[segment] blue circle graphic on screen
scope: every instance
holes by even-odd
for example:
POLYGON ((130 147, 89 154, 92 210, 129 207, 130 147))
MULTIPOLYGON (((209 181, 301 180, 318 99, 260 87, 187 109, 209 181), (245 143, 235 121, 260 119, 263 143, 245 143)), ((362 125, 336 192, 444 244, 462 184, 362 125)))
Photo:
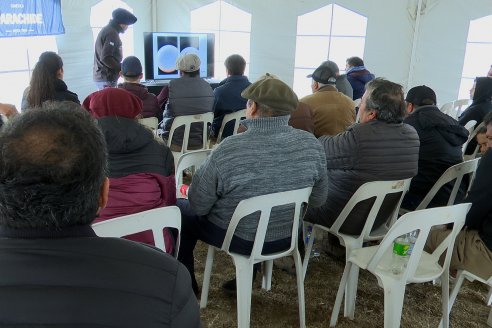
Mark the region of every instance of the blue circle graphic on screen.
POLYGON ((194 54, 198 56, 199 56, 199 52, 198 49, 197 49, 193 47, 187 47, 183 49, 182 48, 180 55, 182 56, 188 54, 194 54))
POLYGON ((158 66, 160 70, 166 73, 173 73, 176 69, 176 61, 179 55, 179 51, 176 46, 170 45, 165 45, 158 50, 157 54, 157 58, 158 66))

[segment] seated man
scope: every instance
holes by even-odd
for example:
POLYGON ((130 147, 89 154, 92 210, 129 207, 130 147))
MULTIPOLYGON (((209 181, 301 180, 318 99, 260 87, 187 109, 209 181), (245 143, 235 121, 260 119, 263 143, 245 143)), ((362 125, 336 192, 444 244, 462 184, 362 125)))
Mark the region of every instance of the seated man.
POLYGON ((0 186, 2 190, 0 200, 0 242, 2 269, 0 277, 0 326, 45 327, 200 327, 200 322, 198 305, 190 287, 190 278, 185 268, 170 256, 149 246, 118 238, 98 238, 91 228, 92 221, 107 202, 109 185, 106 175, 107 163, 106 148, 103 134, 89 114, 72 102, 56 102, 14 117, 0 132, 0 167, 0 186))
MULTIPOLYGON (((163 131, 162 137, 167 140, 174 118, 178 116, 201 114, 213 111, 213 104, 214 100, 213 91, 209 83, 200 78, 200 68, 201 62, 199 57, 194 54, 187 54, 178 58, 176 62, 176 68, 180 73, 180 78, 170 81, 168 85, 163 88, 157 98, 161 107, 165 106, 161 127, 163 131)), ((191 125, 190 133, 189 148, 192 149, 201 146, 202 142, 203 125, 199 124, 191 125)), ((174 133, 171 147, 177 150, 181 149, 184 135, 184 127, 180 127, 174 133)))
POLYGON ((488 140, 486 134, 487 129, 486 126, 482 126, 477 132, 476 134, 475 141, 477 142, 478 148, 479 146, 478 153, 479 155, 483 155, 486 151, 488 148, 487 143, 488 145, 488 140))
MULTIPOLYGON (((335 73, 336 77, 336 81, 335 85, 337 90, 342 93, 344 94, 351 99, 353 99, 353 91, 352 87, 345 74, 341 75, 339 69, 338 65, 334 62, 329 60, 322 62, 321 66, 326 66, 328 67, 335 73)), ((310 74, 306 76, 309 78, 312 78, 312 74, 310 74)))
MULTIPOLYGON (((246 63, 243 57, 237 54, 235 54, 228 57, 225 61, 226 72, 228 77, 219 83, 219 86, 213 90, 215 99, 214 106, 214 118, 211 129, 211 135, 213 138, 217 138, 223 119, 226 114, 232 113, 246 108, 246 99, 241 97, 241 92, 251 84, 248 79, 244 74, 246 63)), ((234 124, 230 123, 226 125, 222 134, 222 138, 232 135, 234 124)))
POLYGON ((149 117, 156 117, 160 122, 162 119, 162 111, 159 106, 156 96, 148 91, 147 87, 141 84, 140 82, 143 77, 141 62, 136 56, 129 56, 124 59, 121 65, 121 70, 120 75, 124 78, 124 83, 118 84, 118 88, 124 89, 130 92, 142 100, 143 106, 142 117, 146 118, 149 117))
POLYGON ((366 68, 362 59, 358 57, 349 57, 346 62, 346 74, 347 78, 353 89, 353 98, 354 100, 362 98, 363 94, 364 94, 365 86, 367 83, 375 78, 374 74, 370 73, 366 68))
POLYGON ((314 136, 319 137, 326 135, 335 135, 344 131, 348 127, 355 122, 356 115, 355 112, 355 106, 352 100, 340 92, 335 88, 336 78, 335 72, 329 67, 323 64, 315 70, 311 76, 312 80, 311 86, 313 94, 306 96, 299 101, 302 103, 308 105, 312 113, 314 124, 314 136))
MULTIPOLYGON (((198 293, 198 286, 194 277, 194 264, 193 251, 198 239, 217 247, 221 246, 234 211, 240 201, 256 196, 289 190, 313 187, 309 203, 310 207, 320 206, 325 201, 327 183, 326 166, 322 147, 312 134, 288 126, 289 115, 298 105, 297 95, 284 83, 268 74, 244 90, 241 95, 248 100, 245 123, 247 131, 224 140, 210 155, 206 161, 196 172, 189 190, 189 202, 178 203, 182 210, 182 236, 178 260, 186 265, 192 276, 193 289, 198 293)), ((273 210, 263 251, 269 253, 284 250, 290 246, 291 234, 291 219, 286 220, 283 214, 287 209, 273 210)), ((242 254, 250 255, 257 227, 257 217, 253 215, 241 222, 231 244, 231 251, 242 254)))
MULTIPOLYGON (((473 184, 467 196, 463 202, 472 204, 466 218, 465 227, 457 236, 455 243, 450 265, 450 270, 452 275, 456 274, 456 270, 467 270, 486 280, 492 276, 492 190, 491 186, 492 182, 492 173, 490 169, 492 165, 492 128, 492 115, 490 112, 483 120, 487 128, 488 149, 482 157, 478 166, 473 184)), ((432 252, 452 230, 447 229, 437 229, 430 232, 426 246, 427 251, 432 252)))
MULTIPOLYGON (((440 111, 436 104, 436 93, 430 88, 422 84, 409 90, 406 97, 408 115, 403 122, 414 127, 419 135, 420 143, 418 166, 418 174, 412 180, 409 192, 405 196, 402 207, 408 210, 414 210, 420 203, 439 178, 449 167, 462 162, 462 146, 467 140, 469 132, 454 119, 440 111)), ((453 186, 446 185, 440 189, 431 202, 428 207, 446 206, 453 186)), ((458 193, 456 201, 460 202, 466 190, 466 183, 465 180, 458 193)))
MULTIPOLYGON (((328 183, 328 194, 324 206, 317 208, 308 208, 305 218, 306 221, 330 227, 337 218, 343 208, 354 193, 362 184, 372 181, 407 179, 416 175, 418 167, 419 138, 414 128, 402 122, 405 115, 405 104, 401 85, 382 79, 375 79, 369 83, 362 99, 360 109, 360 124, 353 125, 347 131, 336 136, 326 136, 319 138, 325 150, 327 161, 328 183)), ((370 200, 359 203, 351 213, 341 228, 341 232, 356 235, 361 233, 371 204, 370 200)), ((384 204, 373 227, 377 227, 386 221, 400 195, 387 196, 388 206, 384 204)))

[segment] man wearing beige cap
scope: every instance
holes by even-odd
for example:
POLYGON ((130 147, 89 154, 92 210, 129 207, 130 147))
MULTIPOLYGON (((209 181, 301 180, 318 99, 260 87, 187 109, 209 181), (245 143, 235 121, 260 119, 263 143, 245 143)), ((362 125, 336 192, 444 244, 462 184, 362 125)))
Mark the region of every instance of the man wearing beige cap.
POLYGON ((355 122, 356 115, 355 112, 355 105, 351 99, 337 90, 335 86, 336 82, 336 73, 332 67, 322 64, 309 76, 313 79, 311 86, 313 94, 306 96, 299 101, 309 107, 312 113, 314 124, 314 135, 318 138, 325 135, 335 135, 344 131, 348 127, 355 122))
MULTIPOLYGON (((296 129, 288 125, 290 114, 298 105, 297 97, 290 87, 280 80, 267 75, 251 85, 242 92, 242 97, 247 99, 246 118, 242 123, 247 127, 247 131, 227 138, 221 142, 195 174, 188 193, 189 201, 181 200, 177 203, 182 212, 182 232, 180 250, 178 259, 190 270, 194 291, 198 294, 198 286, 194 277, 194 265, 193 250, 198 239, 212 245, 221 247, 223 240, 234 210, 241 200, 261 195, 309 187, 313 187, 309 205, 315 207, 323 204, 327 194, 327 181, 325 155, 320 143, 308 132, 296 129)), ((287 249, 290 245, 292 223, 282 211, 273 209, 263 249, 263 253, 271 253, 287 249)), ((239 254, 250 255, 257 226, 256 217, 242 220, 231 243, 231 251, 239 254)), ((229 282, 228 287, 236 285, 229 282)))
MULTIPOLYGON (((201 114, 213 111, 214 97, 212 88, 207 82, 200 78, 200 68, 201 62, 199 57, 195 54, 186 54, 179 57, 176 62, 176 68, 180 74, 180 78, 170 81, 168 85, 163 88, 157 98, 160 105, 164 107, 163 120, 160 125, 163 131, 162 138, 167 139, 173 121, 175 117, 179 116, 201 114)), ((190 131, 189 148, 191 149, 202 145, 202 128, 199 126, 192 126, 190 131)), ((176 130, 173 136, 172 146, 180 149, 183 139, 184 127, 176 130)))

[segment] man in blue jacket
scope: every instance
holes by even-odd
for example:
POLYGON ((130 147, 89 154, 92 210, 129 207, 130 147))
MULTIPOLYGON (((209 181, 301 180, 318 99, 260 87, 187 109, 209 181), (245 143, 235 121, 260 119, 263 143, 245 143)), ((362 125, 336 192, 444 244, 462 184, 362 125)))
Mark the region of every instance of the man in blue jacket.
POLYGON ((364 67, 364 62, 361 58, 357 57, 349 57, 346 62, 346 74, 347 78, 351 85, 353 89, 353 100, 360 99, 363 95, 365 91, 365 85, 376 77, 371 73, 364 67))

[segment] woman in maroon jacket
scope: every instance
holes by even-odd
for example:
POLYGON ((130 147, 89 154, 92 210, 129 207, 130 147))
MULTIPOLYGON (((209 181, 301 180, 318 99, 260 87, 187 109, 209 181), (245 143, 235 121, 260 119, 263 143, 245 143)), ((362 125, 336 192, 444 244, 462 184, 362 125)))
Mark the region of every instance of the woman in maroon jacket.
MULTIPOLYGON (((109 170, 108 174, 110 181, 109 199, 106 208, 100 211, 99 217, 95 222, 139 212, 159 207, 174 205, 176 201, 176 191, 174 175, 174 160, 170 149, 154 136, 153 132, 137 122, 136 118, 142 114, 142 100, 125 90, 116 88, 106 88, 90 95, 84 100, 83 105, 96 118, 105 136, 108 149, 109 170)), ((152 233, 149 231, 132 235, 125 238, 154 245, 152 233)), ((166 248, 173 253, 173 243, 169 233, 165 232, 166 248)))

